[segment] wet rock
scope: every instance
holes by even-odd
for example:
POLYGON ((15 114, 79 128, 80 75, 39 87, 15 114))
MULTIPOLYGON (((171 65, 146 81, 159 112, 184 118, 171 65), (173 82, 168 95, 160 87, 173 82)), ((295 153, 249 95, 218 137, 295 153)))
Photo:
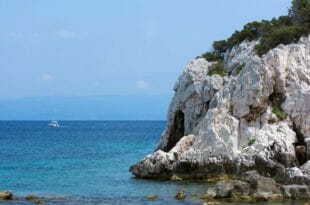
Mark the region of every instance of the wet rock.
POLYGON ((216 183, 220 181, 225 181, 229 180, 229 176, 227 175, 218 175, 220 176, 213 177, 209 177, 206 181, 209 183, 216 183))
POLYGON ((180 200, 185 199, 186 196, 184 191, 182 190, 180 190, 176 193, 175 198, 175 199, 180 200))
POLYGON ((183 179, 182 178, 175 175, 174 174, 171 178, 172 181, 182 181, 183 179))
POLYGON ((310 176, 308 175, 301 175, 303 176, 298 176, 294 177, 291 181, 288 182, 291 184, 306 185, 310 186, 310 176))
POLYGON ((216 191, 213 189, 209 188, 206 193, 203 194, 200 198, 200 199, 205 200, 211 200, 215 198, 216 196, 216 191))
POLYGON ((259 175, 255 175, 255 174, 251 176, 250 176, 249 180, 250 188, 250 194, 260 194, 265 193, 270 195, 275 194, 279 194, 281 193, 280 188, 280 186, 274 179, 265 177, 259 175))
POLYGON ((38 199, 38 197, 34 195, 28 195, 27 194, 26 199, 29 200, 33 201, 38 199))
POLYGON ((252 196, 252 200, 257 201, 274 201, 283 200, 283 195, 281 194, 275 194, 263 192, 261 193, 254 193, 252 196))
POLYGON ((215 187, 215 190, 216 194, 215 198, 231 198, 235 196, 242 195, 248 195, 249 193, 249 185, 248 183, 237 180, 229 180, 227 181, 222 181, 217 183, 215 187))
POLYGON ((203 202, 203 205, 219 205, 222 203, 214 201, 210 201, 208 202, 203 202))
POLYGON ((154 200, 158 198, 158 196, 153 194, 149 195, 147 195, 146 198, 152 200, 154 200))
POLYGON ((190 197, 198 197, 198 194, 194 192, 193 191, 190 195, 192 196, 190 197))
POLYGON ((238 196, 235 196, 229 200, 235 202, 241 202, 248 201, 250 201, 248 202, 253 201, 253 197, 249 195, 242 195, 238 196))
POLYGON ((177 174, 182 178, 185 179, 189 179, 193 178, 194 174, 195 176, 199 168, 199 164, 197 162, 193 162, 186 160, 178 160, 173 167, 172 171, 177 174))
POLYGON ((144 161, 130 167, 129 171, 130 171, 140 178, 150 178, 165 179, 169 179, 172 177, 172 173, 170 169, 169 170, 170 163, 166 163, 168 160, 169 162, 168 158, 167 153, 164 152, 160 150, 158 150, 144 159, 144 161))
POLYGON ((287 198, 298 199, 309 198, 310 196, 310 187, 306 185, 297 185, 293 184, 295 185, 287 185, 281 186, 281 191, 284 197, 287 198))
POLYGON ((1 192, 0 193, 0 200, 12 200, 13 198, 13 193, 10 191, 3 191, 1 192))

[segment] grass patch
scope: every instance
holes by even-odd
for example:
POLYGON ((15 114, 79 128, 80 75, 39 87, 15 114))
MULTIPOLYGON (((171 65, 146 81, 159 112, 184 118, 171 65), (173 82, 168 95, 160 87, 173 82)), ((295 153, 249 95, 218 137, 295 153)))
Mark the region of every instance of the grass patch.
POLYGON ((226 76, 228 76, 228 74, 224 69, 224 67, 222 62, 217 62, 215 63, 209 67, 208 75, 211 76, 217 74, 223 77, 226 76))
POLYGON ((280 105, 274 105, 272 109, 272 111, 280 120, 284 120, 286 118, 286 114, 285 113, 281 107, 280 105))

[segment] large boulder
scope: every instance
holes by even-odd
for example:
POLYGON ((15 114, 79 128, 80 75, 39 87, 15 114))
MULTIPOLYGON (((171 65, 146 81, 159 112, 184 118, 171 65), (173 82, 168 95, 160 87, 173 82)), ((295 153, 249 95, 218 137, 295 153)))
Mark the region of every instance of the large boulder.
POLYGON ((267 178, 259 175, 253 175, 249 177, 250 190, 250 194, 260 193, 260 194, 264 193, 271 194, 280 194, 280 186, 275 180, 271 178, 267 178))
POLYGON ((248 183, 237 180, 227 180, 229 181, 224 181, 218 182, 215 186, 214 190, 216 194, 215 193, 215 198, 231 198, 239 196, 248 195, 250 191, 249 190, 249 185, 248 183))
POLYGON ((282 193, 284 197, 289 198, 297 199, 310 198, 310 187, 306 185, 298 185, 292 184, 294 185, 290 185, 282 186, 281 189, 282 193))

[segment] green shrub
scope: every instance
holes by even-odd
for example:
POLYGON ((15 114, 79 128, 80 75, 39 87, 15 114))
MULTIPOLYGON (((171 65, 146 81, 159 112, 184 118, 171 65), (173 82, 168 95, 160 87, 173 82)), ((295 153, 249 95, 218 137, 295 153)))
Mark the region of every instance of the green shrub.
POLYGON ((310 1, 308 0, 293 0, 291 8, 289 10, 289 15, 294 23, 300 25, 305 25, 309 27, 310 19, 310 1))
POLYGON ((260 44, 256 45, 255 48, 256 51, 259 56, 263 55, 271 49, 274 48, 280 44, 288 44, 292 43, 297 42, 300 37, 302 32, 302 28, 301 27, 296 25, 291 25, 293 26, 279 26, 281 27, 271 29, 270 31, 266 33, 262 36, 260 44))
POLYGON ((215 52, 207 52, 203 54, 202 53, 201 57, 206 59, 207 61, 211 62, 218 61, 222 61, 223 59, 223 58, 219 53, 215 52))
POLYGON ((226 40, 215 41, 213 44, 213 52, 207 52, 201 56, 210 61, 217 61, 223 59, 223 54, 229 49, 245 40, 251 41, 260 39, 260 44, 256 45, 255 49, 258 55, 262 55, 269 51, 270 49, 274 48, 280 44, 288 44, 296 42, 301 36, 306 35, 310 33, 310 0, 293 0, 292 5, 289 11, 288 15, 275 18, 271 20, 254 21, 246 24, 241 31, 236 31, 226 40))
POLYGON ((254 138, 250 138, 248 141, 248 146, 250 146, 254 144, 256 140, 254 138))
POLYGON ((242 64, 238 66, 235 70, 237 74, 239 74, 241 70, 242 70, 245 65, 243 64, 242 64))
POLYGON ((286 114, 285 113, 282 109, 280 105, 274 105, 272 109, 272 111, 280 120, 284 120, 286 118, 286 114))
POLYGON ((226 52, 226 51, 229 47, 228 42, 225 40, 222 40, 218 41, 214 41, 212 46, 215 52, 219 54, 226 52))
POLYGON ((217 74, 223 77, 228 75, 228 74, 224 69, 224 67, 222 61, 218 62, 217 62, 210 66, 208 73, 209 77, 210 76, 217 74))

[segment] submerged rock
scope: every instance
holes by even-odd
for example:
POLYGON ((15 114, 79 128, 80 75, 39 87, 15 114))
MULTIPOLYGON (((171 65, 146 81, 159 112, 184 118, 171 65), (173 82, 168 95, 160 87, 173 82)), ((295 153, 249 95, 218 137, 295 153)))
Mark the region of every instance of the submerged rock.
POLYGON ((299 42, 287 45, 279 45, 261 57, 257 56, 253 50, 256 42, 246 42, 234 47, 225 54, 224 68, 234 74, 229 76, 208 75, 209 68, 215 62, 209 62, 202 58, 191 61, 178 79, 174 87, 175 93, 169 108, 166 127, 154 152, 138 163, 130 167, 130 171, 137 177, 141 178, 172 179, 176 177, 184 179, 206 179, 224 175, 243 177, 248 170, 255 170, 269 180, 263 179, 266 185, 252 178, 250 184, 252 191, 256 182, 256 191, 261 192, 269 187, 274 195, 281 193, 278 183, 308 185, 309 167, 306 161, 310 159, 310 36, 300 38, 299 42), (234 72, 235 67, 243 65, 242 69, 239 73, 234 72), (296 169, 303 164, 301 171, 296 169))
POLYGON ((180 200, 185 199, 186 196, 184 191, 182 190, 180 190, 176 193, 175 198, 176 199, 180 200))
POLYGON ((13 193, 10 191, 3 191, 1 192, 0 193, 0 200, 12 200, 13 198, 13 193))
POLYGON ((146 198, 152 200, 154 200, 158 198, 158 196, 153 194, 149 195, 147 195, 146 198))
POLYGON ((211 201, 207 202, 204 202, 203 205, 219 205, 222 203, 215 201, 211 201))
POLYGON ((33 201, 38 199, 38 197, 34 195, 28 195, 27 194, 26 199, 29 200, 33 201))

